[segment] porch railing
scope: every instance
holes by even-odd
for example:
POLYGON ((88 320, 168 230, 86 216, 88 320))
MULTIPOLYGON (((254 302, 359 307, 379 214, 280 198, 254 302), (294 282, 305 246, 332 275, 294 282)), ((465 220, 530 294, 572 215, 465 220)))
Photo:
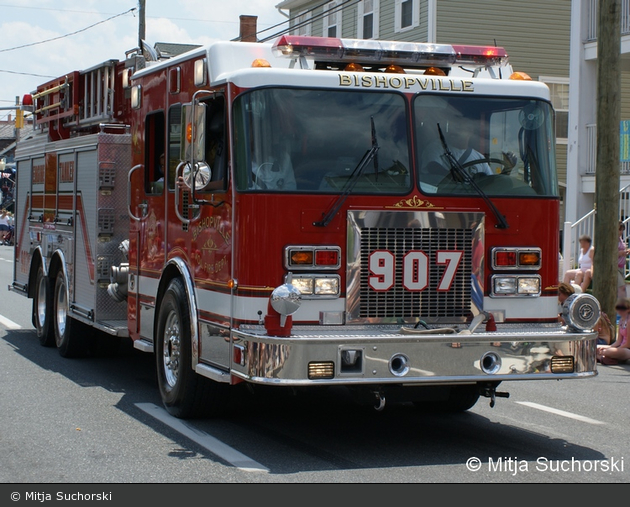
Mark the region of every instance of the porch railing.
MULTIPOLYGON (((577 268, 577 261, 580 255, 579 237, 583 235, 589 235, 592 239, 593 243, 596 247, 595 228, 595 220, 596 210, 592 210, 574 223, 568 222, 564 222, 564 230, 562 250, 562 259, 560 263, 559 278, 561 281, 566 270, 577 268)), ((630 185, 620 188, 619 211, 619 220, 623 222, 625 226, 624 238, 628 238, 630 231, 630 185)), ((626 262, 625 277, 629 274, 629 266, 626 262)))
MULTIPOLYGON (((588 7, 588 17, 587 21, 588 25, 587 34, 587 42, 597 41, 598 12, 597 8, 598 4, 598 0, 590 0, 588 7)), ((626 35, 630 34, 630 0, 621 0, 621 35, 626 35)))
MULTIPOLYGON (((596 141, 597 135, 597 128, 596 124, 589 124, 586 126, 587 142, 587 164, 585 170, 586 174, 593 175, 596 173, 596 165, 597 145, 596 141)), ((621 174, 630 174, 630 162, 626 161, 622 161, 620 164, 620 170, 621 174)))

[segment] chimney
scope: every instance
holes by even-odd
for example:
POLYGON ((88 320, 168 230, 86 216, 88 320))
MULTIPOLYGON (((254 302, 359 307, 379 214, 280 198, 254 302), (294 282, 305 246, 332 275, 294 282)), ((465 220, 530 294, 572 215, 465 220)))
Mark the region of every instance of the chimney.
POLYGON ((257 38, 256 34, 257 30, 257 16, 247 15, 240 15, 240 41, 245 42, 257 42, 257 38))

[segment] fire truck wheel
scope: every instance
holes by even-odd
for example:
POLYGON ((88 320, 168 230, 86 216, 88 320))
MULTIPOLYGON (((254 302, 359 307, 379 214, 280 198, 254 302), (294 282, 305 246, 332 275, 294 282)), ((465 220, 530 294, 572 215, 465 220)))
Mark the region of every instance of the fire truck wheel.
POLYGON ((86 334, 78 332, 80 323, 68 315, 69 307, 67 285, 63 270, 57 273, 54 294, 54 300, 53 325, 56 344, 60 355, 67 358, 84 356, 87 352, 86 347, 86 334))
POLYGON ((37 272, 35 286, 35 293, 33 299, 32 320, 40 343, 44 346, 50 347, 55 345, 55 338, 54 331, 51 325, 51 317, 53 305, 52 302, 52 292, 49 279, 44 273, 43 266, 40 265, 37 272))
POLYGON ((479 388, 475 383, 468 385, 464 385, 452 386, 446 399, 438 401, 416 402, 415 405, 424 412, 465 412, 474 406, 480 397, 479 388))
POLYGON ((183 282, 178 277, 170 282, 159 309, 156 338, 156 360, 158 384, 164 406, 171 415, 182 419, 215 415, 223 410, 226 400, 227 385, 221 384, 196 374, 192 367, 192 363, 190 310, 183 282))

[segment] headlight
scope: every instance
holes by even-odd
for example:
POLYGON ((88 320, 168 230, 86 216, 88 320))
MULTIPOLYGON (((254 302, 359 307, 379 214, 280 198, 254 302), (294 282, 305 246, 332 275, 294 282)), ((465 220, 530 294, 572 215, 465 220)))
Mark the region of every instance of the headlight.
POLYGON ((540 279, 536 278, 532 278, 518 277, 518 294, 536 294, 540 293, 540 279))
POLYGON ((302 296, 310 299, 319 298, 335 298, 340 296, 340 277, 337 275, 319 276, 313 275, 308 276, 304 275, 294 275, 292 279, 292 283, 300 292, 302 296))
POLYGON ((539 276, 523 275, 512 275, 508 276, 492 276, 492 295, 499 296, 536 296, 540 295, 541 289, 540 290, 541 280, 539 276))
POLYGON ((313 290, 314 280, 311 278, 302 278, 293 276, 292 283, 299 290, 302 295, 313 295, 313 290))
POLYGON ((515 294, 517 287, 517 279, 514 277, 495 277, 493 280, 494 293, 499 294, 515 294))
POLYGON ((337 277, 333 278, 314 278, 315 288, 315 295, 331 295, 335 296, 339 295, 339 281, 337 277))

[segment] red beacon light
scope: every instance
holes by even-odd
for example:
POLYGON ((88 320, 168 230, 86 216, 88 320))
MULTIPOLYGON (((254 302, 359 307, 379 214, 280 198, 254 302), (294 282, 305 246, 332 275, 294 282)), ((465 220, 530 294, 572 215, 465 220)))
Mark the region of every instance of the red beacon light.
POLYGON ((452 45, 457 55, 457 63, 466 63, 489 66, 494 65, 503 65, 507 63, 508 57, 507 53, 504 48, 495 46, 454 45, 452 45))
POLYGON ((33 96, 30 94, 25 94, 23 97, 22 101, 22 105, 25 106, 32 106, 33 104, 33 96))

